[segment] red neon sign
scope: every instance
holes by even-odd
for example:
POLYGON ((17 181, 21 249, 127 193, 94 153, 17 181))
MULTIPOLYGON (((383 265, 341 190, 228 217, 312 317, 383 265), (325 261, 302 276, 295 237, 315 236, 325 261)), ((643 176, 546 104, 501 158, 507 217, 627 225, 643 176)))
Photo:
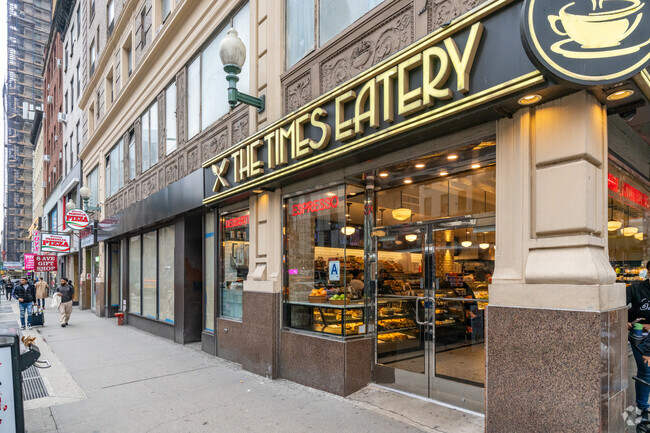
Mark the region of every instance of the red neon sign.
POLYGON ((644 207, 648 207, 649 203, 648 196, 637 189, 626 183, 623 184, 622 195, 631 201, 640 205, 644 207))
POLYGON ((229 229, 237 227, 247 226, 249 223, 249 215, 246 215, 234 218, 225 220, 225 225, 226 229, 229 229))
POLYGON ((608 189, 614 192, 619 192, 619 179, 612 174, 608 172, 608 189))
POLYGON ((339 203, 339 198, 336 196, 332 196, 302 203, 294 204, 292 207, 292 216, 296 216, 309 213, 312 213, 337 207, 339 203))

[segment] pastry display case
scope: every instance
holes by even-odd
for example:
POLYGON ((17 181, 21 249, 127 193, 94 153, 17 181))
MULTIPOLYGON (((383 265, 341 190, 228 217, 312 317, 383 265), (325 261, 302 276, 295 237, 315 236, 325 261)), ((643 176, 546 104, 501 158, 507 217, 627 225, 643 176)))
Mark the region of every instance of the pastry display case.
POLYGON ((423 342, 420 328, 416 322, 415 307, 415 302, 420 302, 415 299, 408 299, 389 297, 379 297, 377 300, 377 354, 380 362, 386 362, 386 357, 390 357, 393 361, 401 358, 405 359, 413 355, 413 351, 418 351, 423 349, 423 342))
POLYGON ((362 334, 366 332, 365 321, 365 302, 361 300, 359 301, 353 301, 348 304, 343 304, 339 305, 328 302, 292 302, 285 305, 289 313, 286 317, 288 321, 287 326, 293 328, 334 335, 345 337, 362 334))

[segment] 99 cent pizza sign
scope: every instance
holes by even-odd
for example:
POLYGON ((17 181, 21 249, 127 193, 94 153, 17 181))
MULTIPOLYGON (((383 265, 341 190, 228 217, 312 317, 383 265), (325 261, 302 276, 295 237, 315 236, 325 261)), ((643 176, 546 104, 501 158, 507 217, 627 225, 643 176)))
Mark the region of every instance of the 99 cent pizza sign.
POLYGON ((79 209, 72 209, 66 213, 65 218, 65 222, 71 229, 76 231, 81 230, 88 226, 90 221, 88 215, 83 210, 79 209))

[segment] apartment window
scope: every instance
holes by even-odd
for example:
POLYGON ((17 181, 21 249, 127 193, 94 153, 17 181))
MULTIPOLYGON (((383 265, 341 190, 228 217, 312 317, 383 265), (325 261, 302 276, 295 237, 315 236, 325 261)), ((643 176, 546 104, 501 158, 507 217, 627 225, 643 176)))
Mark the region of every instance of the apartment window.
POLYGON ((176 111, 176 85, 174 81, 165 91, 165 130, 166 150, 166 154, 169 154, 177 148, 177 134, 176 111))
POLYGON ((80 122, 78 121, 75 128, 76 144, 76 153, 77 157, 79 156, 80 146, 80 122))
POLYGON ((98 202, 98 193, 99 195, 98 184, 99 181, 98 176, 98 172, 99 170, 97 165, 90 173, 87 177, 87 183, 90 190, 91 194, 89 201, 89 206, 93 207, 97 206, 98 202))
MULTIPOLYGON (((247 3, 227 21, 209 44, 188 67, 188 82, 187 89, 188 111, 188 137, 191 138, 229 112, 230 108, 227 99, 227 87, 213 84, 225 82, 225 73, 222 66, 213 60, 219 58, 219 45, 230 27, 234 27, 247 48, 250 47, 249 16, 249 6, 247 3)), ((250 62, 245 62, 239 77, 238 91, 249 93, 249 68, 250 62)), ((246 57, 250 58, 248 52, 246 57)))
POLYGON ((157 104, 155 101, 141 117, 142 136, 142 170, 143 172, 158 162, 158 121, 157 104))
POLYGON ((111 36, 114 26, 114 0, 109 0, 108 4, 107 5, 107 36, 111 36))
POLYGON ((146 13, 146 8, 147 7, 143 8, 140 14, 140 31, 141 45, 143 49, 146 44, 146 31, 145 27, 146 13))
POLYGON ((64 96, 64 105, 65 113, 68 113, 68 93, 66 92, 64 96))
POLYGON ((91 0, 90 5, 90 12, 91 22, 94 17, 95 13, 95 0, 91 0))
POLYGON ((116 146, 111 150, 106 158, 105 173, 105 182, 106 198, 116 193, 123 185, 124 176, 123 153, 123 141, 121 138, 116 146))
POLYGON ((286 68, 291 67, 316 47, 324 44, 363 15, 381 3, 384 0, 286 0, 286 27, 285 31, 286 49, 286 68), (315 16, 318 10, 318 17, 315 16))
POLYGON ((105 83, 105 94, 106 102, 105 104, 107 108, 111 105, 114 99, 114 92, 113 73, 112 68, 111 68, 106 78, 105 83))
POLYGON ((96 48, 95 41, 92 41, 90 47, 89 51, 90 63, 90 75, 94 74, 95 65, 97 54, 96 48))
POLYGON ((64 65, 64 71, 67 72, 68 66, 68 46, 66 43, 64 50, 64 57, 63 61, 64 65))
POLYGON ((69 159, 69 169, 70 171, 73 166, 73 146, 74 140, 73 142, 74 136, 71 132, 70 136, 69 147, 68 161, 69 159))
POLYGON ((164 23, 169 15, 170 15, 172 7, 172 1, 170 0, 161 0, 161 2, 162 22, 164 23))
POLYGON ((80 10, 81 6, 80 4, 77 8, 76 13, 76 17, 77 35, 76 33, 77 39, 78 39, 80 35, 81 23, 81 12, 80 10))
POLYGON ((124 43, 122 47, 121 54, 121 66, 122 86, 123 88, 126 77, 130 76, 132 72, 132 40, 130 34, 124 43))
POLYGON ((66 143, 65 142, 64 147, 65 162, 64 164, 65 174, 69 173, 68 172, 69 163, 68 158, 68 143, 66 143))
POLYGON ((89 134, 92 134, 94 130, 95 112, 95 106, 93 101, 89 106, 88 116, 89 134))
POLYGON ((134 130, 130 130, 129 135, 128 160, 128 170, 129 180, 135 179, 136 169, 136 158, 135 137, 134 130))
POLYGON ((70 82, 70 94, 71 92, 70 102, 71 110, 69 111, 72 111, 74 107, 74 84, 74 77, 73 77, 70 82))

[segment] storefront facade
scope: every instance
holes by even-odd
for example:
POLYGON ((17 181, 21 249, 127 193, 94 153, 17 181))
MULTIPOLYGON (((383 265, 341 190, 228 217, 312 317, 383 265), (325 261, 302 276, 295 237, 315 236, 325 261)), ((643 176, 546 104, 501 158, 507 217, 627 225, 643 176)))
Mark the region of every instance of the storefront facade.
POLYGON ((204 203, 211 211, 204 221, 206 324, 203 339, 204 350, 240 363, 245 369, 272 377, 280 377, 346 396, 372 382, 486 415, 486 431, 502 431, 515 424, 566 432, 575 427, 575 416, 606 432, 622 429, 627 391, 625 277, 637 272, 648 252, 647 157, 649 149, 639 126, 648 120, 648 74, 581 85, 583 90, 564 85, 526 50, 518 37, 522 7, 531 12, 533 2, 488 2, 364 71, 346 76, 338 86, 320 76, 321 97, 309 99, 311 80, 329 63, 301 64, 307 78, 298 97, 289 90, 284 112, 295 110, 204 162, 204 203), (608 219, 622 222, 616 233, 608 228, 608 219), (612 94, 632 89, 623 100, 612 94), (606 215, 608 195, 614 216, 606 215), (616 249, 626 251, 623 258, 613 256, 616 249), (525 398, 534 389, 535 402, 525 398), (521 414, 534 414, 529 422, 521 414))

